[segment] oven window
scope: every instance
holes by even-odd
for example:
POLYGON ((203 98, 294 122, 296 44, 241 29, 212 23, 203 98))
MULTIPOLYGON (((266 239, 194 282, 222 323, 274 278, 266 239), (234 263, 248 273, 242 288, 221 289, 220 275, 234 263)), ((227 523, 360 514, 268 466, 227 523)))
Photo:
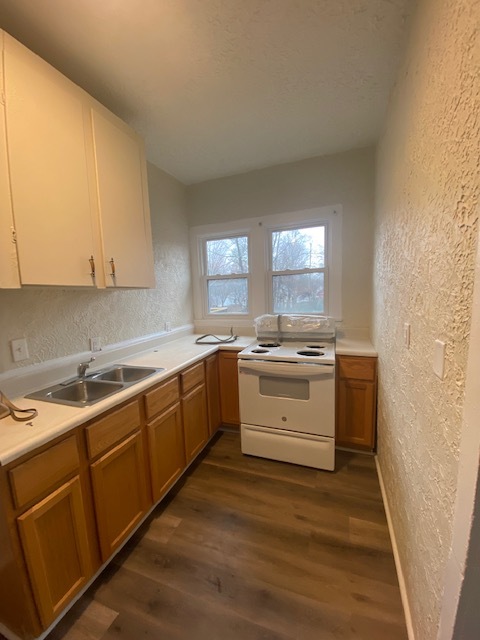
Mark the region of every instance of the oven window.
POLYGON ((310 385, 308 380, 304 379, 267 376, 259 375, 259 389, 260 395, 275 398, 288 398, 296 400, 309 400, 310 396, 310 385))

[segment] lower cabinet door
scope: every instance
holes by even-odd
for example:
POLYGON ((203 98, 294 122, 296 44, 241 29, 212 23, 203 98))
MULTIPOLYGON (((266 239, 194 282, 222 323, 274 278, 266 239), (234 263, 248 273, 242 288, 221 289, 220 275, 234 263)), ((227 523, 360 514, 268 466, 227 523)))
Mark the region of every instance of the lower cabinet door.
POLYGON ((375 383, 362 380, 340 379, 337 388, 337 427, 336 444, 340 446, 357 448, 369 450, 373 450, 375 446, 375 383))
POLYGON ((91 465, 91 472, 95 507, 102 560, 106 561, 140 521, 148 508, 148 498, 146 480, 144 454, 141 433, 138 432, 105 454, 98 460, 91 465))
POLYGON ((203 447, 208 439, 208 428, 207 405, 205 385, 200 385, 182 398, 182 405, 183 421, 185 440, 185 450, 187 464, 191 461, 203 447))
POLYGON ((93 574, 92 561, 87 532, 87 525, 84 513, 84 506, 80 482, 78 476, 70 480, 18 518, 18 524, 33 590, 42 624, 44 629, 55 619, 66 605, 86 583, 93 574))
POLYGON ((148 425, 148 432, 153 499, 156 503, 181 474, 185 467, 184 437, 181 416, 180 404, 178 403, 163 413, 148 425))
POLYGON ((216 432, 221 425, 220 391, 219 382, 219 373, 218 354, 216 353, 205 359, 205 373, 207 392, 208 413, 209 425, 209 436, 216 432))

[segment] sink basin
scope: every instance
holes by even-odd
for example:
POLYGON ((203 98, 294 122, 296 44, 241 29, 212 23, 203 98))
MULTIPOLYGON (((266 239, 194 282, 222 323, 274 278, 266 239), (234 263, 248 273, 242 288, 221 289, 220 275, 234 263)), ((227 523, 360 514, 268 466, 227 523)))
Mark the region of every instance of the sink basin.
POLYGON ((91 380, 78 380, 55 391, 51 391, 49 394, 52 399, 68 401, 78 404, 91 404, 108 396, 124 387, 120 384, 108 384, 101 381, 91 380))
POLYGON ((30 394, 25 397, 51 402, 79 407, 93 404, 119 391, 125 386, 121 383, 107 382, 92 380, 79 379, 65 385, 56 385, 30 394))
POLYGON ((140 381, 153 374, 164 370, 163 368, 141 367, 122 365, 117 365, 106 371, 96 374, 91 377, 92 380, 98 380, 120 382, 125 384, 129 384, 140 381))
POLYGON ((79 407, 91 405, 160 371, 164 371, 164 368, 142 367, 123 365, 115 365, 107 369, 93 373, 86 378, 78 378, 37 391, 25 397, 34 399, 79 407))

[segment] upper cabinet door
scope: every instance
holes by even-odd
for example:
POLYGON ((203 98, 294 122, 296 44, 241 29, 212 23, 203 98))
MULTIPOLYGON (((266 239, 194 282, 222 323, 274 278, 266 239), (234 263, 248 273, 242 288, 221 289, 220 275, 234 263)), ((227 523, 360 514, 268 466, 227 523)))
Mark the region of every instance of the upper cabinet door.
POLYGON ((144 151, 141 139, 126 125, 109 114, 92 108, 93 138, 96 168, 97 186, 102 234, 106 287, 154 287, 153 257, 144 151))
MULTIPOLYGON (((18 288, 20 285, 16 247, 15 240, 8 167, 6 131, 5 126, 5 109, 3 100, 0 97, 0 288, 18 288)), ((3 34, 0 30, 0 91, 3 91, 4 84, 3 79, 3 34)))
POLYGON ((90 257, 94 254, 92 204, 85 142, 88 123, 88 110, 84 106, 78 89, 63 76, 11 37, 5 34, 4 51, 7 140, 13 210, 16 232, 21 283, 31 285, 57 285, 94 286, 95 282, 91 275, 90 257))

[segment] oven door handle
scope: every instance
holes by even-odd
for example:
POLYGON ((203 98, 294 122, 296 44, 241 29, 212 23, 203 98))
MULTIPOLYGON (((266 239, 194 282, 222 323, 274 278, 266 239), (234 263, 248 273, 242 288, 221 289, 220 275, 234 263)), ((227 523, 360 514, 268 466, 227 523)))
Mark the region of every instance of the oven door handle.
POLYGON ((238 360, 238 367, 239 373, 249 373, 257 375, 266 374, 278 377, 295 377, 306 378, 331 377, 334 373, 334 364, 313 364, 291 363, 279 362, 257 361, 246 361, 238 360))

